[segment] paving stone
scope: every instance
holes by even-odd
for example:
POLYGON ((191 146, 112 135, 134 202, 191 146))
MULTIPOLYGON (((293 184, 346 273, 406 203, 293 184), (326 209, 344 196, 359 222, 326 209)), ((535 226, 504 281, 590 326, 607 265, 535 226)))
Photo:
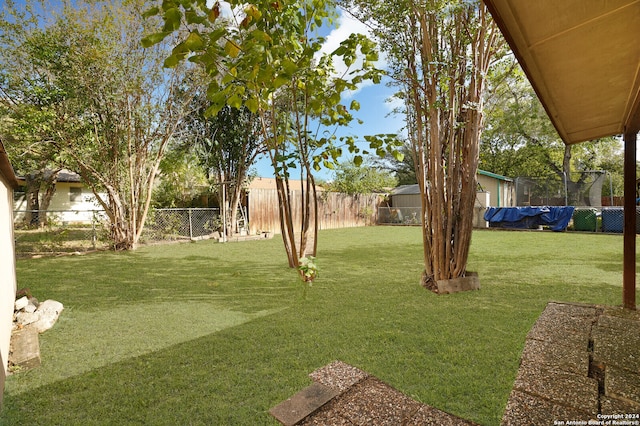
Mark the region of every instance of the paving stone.
POLYGON ((395 426, 408 421, 418 410, 421 404, 373 377, 369 377, 355 385, 337 399, 332 407, 333 411, 342 418, 346 419, 355 425, 386 425, 395 426))
POLYGON ((587 376, 589 369, 589 353, 586 348, 581 350, 572 345, 555 342, 527 339, 521 358, 521 364, 529 363, 532 364, 543 365, 549 368, 572 373, 584 376, 587 376))
POLYGON ((640 373, 640 333, 632 329, 624 328, 625 323, 618 323, 617 327, 612 327, 613 322, 609 319, 606 326, 595 326, 591 335, 594 343, 593 359, 599 361, 603 362, 608 366, 615 366, 640 373))
POLYGON ((513 389, 511 393, 501 422, 501 426, 544 425, 552 425, 556 422, 579 421, 587 421, 597 418, 595 414, 556 404, 546 399, 513 389))
POLYGON ((522 365, 519 371, 514 384, 514 389, 547 399, 555 403, 565 405, 589 413, 597 414, 598 410, 598 384, 597 380, 587 377, 551 369, 536 365, 522 365))
POLYGON ((620 399, 606 396, 601 398, 601 414, 605 415, 636 414, 640 414, 640 403, 628 400, 620 399))
POLYGON ((473 422, 463 419, 432 407, 423 404, 416 413, 404 424, 407 426, 456 426, 469 425, 473 426, 478 424, 473 422))
POLYGON ((335 361, 327 365, 314 371, 308 376, 314 381, 339 390, 339 391, 343 391, 362 380, 370 376, 367 373, 355 367, 340 361, 335 361))
POLYGON ((613 397, 619 397, 635 401, 640 403, 640 375, 631 372, 631 371, 611 366, 607 366, 605 376, 605 395, 613 397))
POLYGON ((544 310, 550 313, 562 313, 563 315, 567 315, 571 317, 582 318, 587 318, 594 319, 602 309, 598 307, 591 305, 585 305, 573 303, 553 302, 549 302, 544 310))
POLYGON ((612 316, 638 321, 640 321, 640 310, 633 310, 625 309, 619 306, 606 306, 603 313, 608 316, 612 316))
POLYGON ((527 339, 543 340, 571 345, 581 348, 588 348, 589 337, 593 323, 595 319, 595 309, 593 309, 593 316, 588 316, 582 310, 576 311, 583 314, 572 316, 569 314, 576 309, 570 305, 549 304, 542 313, 527 335, 527 339))
POLYGON ((337 390, 318 383, 317 382, 299 392, 295 395, 271 409, 269 413, 273 416, 285 426, 293 426, 315 411, 334 397, 340 393, 337 390))

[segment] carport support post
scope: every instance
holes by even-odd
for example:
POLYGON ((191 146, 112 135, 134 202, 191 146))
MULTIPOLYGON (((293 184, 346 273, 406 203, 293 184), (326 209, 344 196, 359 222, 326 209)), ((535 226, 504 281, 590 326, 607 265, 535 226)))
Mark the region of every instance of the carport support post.
POLYGON ((636 152, 637 134, 634 132, 626 132, 624 136, 625 153, 624 154, 624 229, 623 282, 623 307, 629 309, 636 309, 636 152))

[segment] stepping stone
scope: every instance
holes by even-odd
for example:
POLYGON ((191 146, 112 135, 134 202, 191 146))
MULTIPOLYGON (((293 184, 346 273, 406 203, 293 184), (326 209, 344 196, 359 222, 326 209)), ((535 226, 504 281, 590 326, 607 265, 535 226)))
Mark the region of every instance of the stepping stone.
POLYGON ((269 413, 285 426, 292 426, 298 423, 325 404, 341 392, 335 389, 316 382, 310 386, 302 390, 295 395, 271 409, 269 413))

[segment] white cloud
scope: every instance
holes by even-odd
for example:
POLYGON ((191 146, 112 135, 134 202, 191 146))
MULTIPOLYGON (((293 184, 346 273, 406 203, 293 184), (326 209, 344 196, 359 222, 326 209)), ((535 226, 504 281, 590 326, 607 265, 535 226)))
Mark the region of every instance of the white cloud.
MULTIPOLYGON (((369 28, 363 23, 346 13, 342 12, 334 29, 325 37, 325 41, 318 55, 323 54, 329 54, 339 47, 341 42, 348 38, 352 34, 356 33, 363 34, 372 39, 374 39, 369 28)), ((344 62, 339 58, 334 58, 335 75, 344 78, 348 77, 344 74, 348 72, 348 68, 344 62)), ((373 85, 371 81, 360 83, 358 90, 350 92, 344 96, 349 99, 358 91, 365 87, 373 85)), ((386 60, 384 55, 380 53, 380 58, 375 64, 376 68, 383 69, 386 67, 386 60)), ((362 59, 358 59, 351 67, 352 70, 360 67, 362 63, 362 59)))

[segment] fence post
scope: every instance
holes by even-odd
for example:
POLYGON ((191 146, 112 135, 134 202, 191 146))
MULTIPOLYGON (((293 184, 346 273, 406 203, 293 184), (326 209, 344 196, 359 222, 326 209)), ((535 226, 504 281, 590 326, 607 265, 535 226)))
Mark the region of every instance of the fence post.
POLYGON ((189 227, 189 235, 190 239, 193 239, 192 220, 192 209, 190 208, 188 209, 189 227))
POLYGON ((92 247, 94 251, 96 248, 96 242, 97 238, 96 233, 96 221, 97 219, 95 213, 93 214, 92 227, 92 247))

